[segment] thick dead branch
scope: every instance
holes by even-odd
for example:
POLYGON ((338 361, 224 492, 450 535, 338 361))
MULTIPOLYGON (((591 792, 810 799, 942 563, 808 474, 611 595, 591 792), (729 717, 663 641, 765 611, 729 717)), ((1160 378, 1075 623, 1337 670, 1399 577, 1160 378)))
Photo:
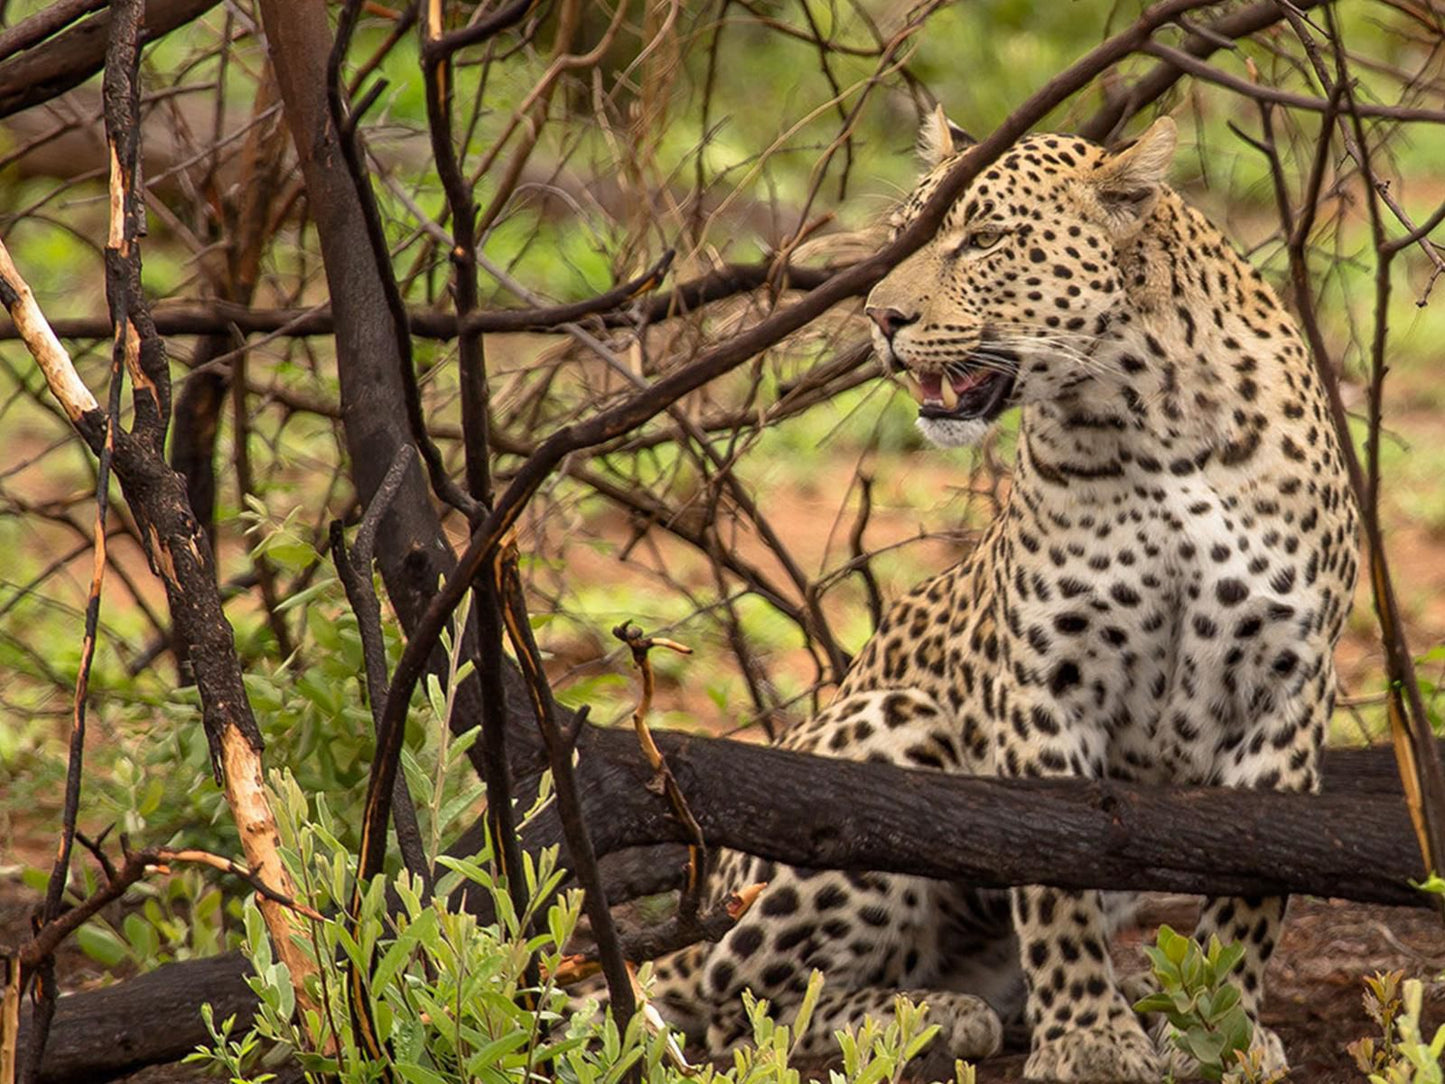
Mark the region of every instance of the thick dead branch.
MULTIPOLYGON (((111 16, 108 11, 99 13, 0 65, 0 118, 47 101, 75 87, 101 70, 110 33, 111 16)), ((216 0, 149 0, 144 10, 141 43, 152 41, 194 20, 216 5, 216 0)))
MULTIPOLYGON (((672 256, 665 254, 651 270, 590 299, 538 308, 480 310, 461 317, 428 309, 408 310, 408 327, 414 336, 446 342, 465 333, 496 333, 557 330, 563 325, 595 316, 611 327, 653 323, 764 287, 776 273, 775 265, 764 263, 728 265, 680 285, 665 293, 651 293, 667 271, 672 256)), ((154 313, 158 331, 167 335, 271 334, 292 337, 328 336, 337 333, 336 319, 330 307, 303 309, 254 309, 223 300, 165 304, 154 313)), ((77 317, 52 320, 52 327, 60 338, 101 338, 109 335, 109 324, 101 318, 77 317)), ((789 268, 784 280, 788 289, 807 290, 820 286, 838 272, 830 270, 789 268)), ((13 321, 0 319, 0 341, 19 338, 22 334, 13 321)))
MULTIPOLYGON (((1399 793, 1302 796, 1212 788, 1162 788, 1103 782, 1019 782, 955 776, 814 757, 724 740, 658 733, 657 740, 709 843, 800 866, 905 872, 988 885, 1044 883, 1073 888, 1104 887, 1234 895, 1276 895, 1296 892, 1384 903, 1425 905, 1426 897, 1407 883, 1424 873, 1399 793)), ((689 841, 668 800, 645 786, 653 771, 626 731, 586 727, 579 745, 579 779, 599 853, 662 840, 689 841)), ((561 838, 546 815, 537 821, 537 835, 561 838)))

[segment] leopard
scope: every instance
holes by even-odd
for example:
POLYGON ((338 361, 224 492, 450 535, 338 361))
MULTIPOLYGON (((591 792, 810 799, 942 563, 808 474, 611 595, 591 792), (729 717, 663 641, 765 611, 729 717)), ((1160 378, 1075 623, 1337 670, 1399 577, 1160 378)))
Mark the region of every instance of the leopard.
MULTIPOLYGON (((1352 598, 1358 562, 1357 507, 1324 384, 1289 313, 1256 268, 1166 181, 1179 140, 1174 120, 1161 115, 1132 143, 1111 148, 1068 134, 1027 134, 980 172, 952 204, 932 239, 893 267, 869 292, 864 308, 877 354, 891 375, 912 388, 923 437, 944 449, 979 444, 1007 409, 1019 407, 1012 477, 1000 510, 964 558, 893 604, 826 707, 782 736, 780 746, 818 755, 1009 779, 1104 779, 1174 787, 1217 786, 1312 792, 1336 688, 1334 653, 1352 598)), ((1111 894, 1039 885, 994 888, 888 873, 804 869, 729 853, 716 872, 719 893, 766 882, 751 910, 717 943, 694 947, 658 963, 654 1002, 713 1052, 746 1039, 740 993, 750 989, 783 1022, 795 1019, 816 968, 827 980, 797 1044, 805 1056, 833 1049, 833 1032, 868 1015, 892 1019, 900 993, 925 1004, 939 1030, 924 1070, 952 1074, 953 1059, 989 1058, 1011 1032, 1027 1035, 1026 1080, 1155 1082, 1192 1067, 1122 989, 1110 956, 1111 894)), ((1234 978, 1266 1073, 1288 1066, 1281 1040, 1259 1020, 1266 968, 1280 933, 1286 897, 1204 898, 1194 934, 1244 946, 1234 978)), ((975 146, 938 110, 918 137, 925 173, 890 223, 895 233, 910 225, 942 180, 975 146)))

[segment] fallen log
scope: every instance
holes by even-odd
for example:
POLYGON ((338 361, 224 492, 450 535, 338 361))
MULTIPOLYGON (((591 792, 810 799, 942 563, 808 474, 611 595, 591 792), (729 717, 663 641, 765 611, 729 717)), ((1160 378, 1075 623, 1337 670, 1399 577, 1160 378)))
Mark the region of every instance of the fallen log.
MULTIPOLYGON (((746 850, 781 862, 818 867, 897 870, 990 884, 1046 882, 1066 886, 1234 893, 1298 892, 1383 903, 1424 905, 1427 899, 1408 884, 1423 873, 1389 749, 1329 751, 1324 760, 1326 793, 1314 797, 1202 788, 1176 789, 1110 783, 1001 781, 838 761, 714 738, 658 732, 657 738, 711 845, 746 850)), ((143 1065, 173 1060, 206 1039, 196 1008, 205 1000, 216 1004, 218 1018, 235 1011, 244 1022, 254 1005, 237 955, 175 964, 108 989, 60 999, 41 1078, 51 1084, 104 1079, 143 1065)), ((598 852, 624 859, 627 849, 641 846, 655 874, 665 852, 651 844, 685 838, 666 801, 649 789, 650 773, 631 732, 587 726, 579 741, 578 781, 598 852)), ((528 849, 562 843, 560 824, 546 812, 531 823, 524 837, 528 849)), ((612 885, 666 885, 668 876, 644 878, 614 861, 612 885)), ((535 789, 535 774, 517 789, 524 796, 535 789)), ((451 850, 476 850, 465 835, 451 850)))
MULTIPOLYGON (((202 1003, 211 1002, 218 1024, 234 1013, 240 1022, 252 1019, 257 1001, 244 980, 249 965, 237 952, 220 956, 168 965, 113 986, 60 998, 45 1051, 40 1080, 47 1082, 103 1081, 146 1066, 179 1060, 208 1038, 198 1010, 202 1003)), ((28 1003, 22 1013, 19 1034, 21 1051, 29 1044, 31 1011, 28 1003)))
MULTIPOLYGON (((1111 781, 1015 780, 956 776, 879 764, 850 762, 714 738, 668 733, 655 735, 710 845, 732 848, 788 864, 822 868, 893 871, 994 886, 1045 883, 1067 888, 1104 888, 1246 895, 1300 893, 1388 904, 1423 905, 1428 901, 1409 883, 1425 874, 1396 779, 1372 770, 1369 778, 1388 790, 1362 789, 1363 768, 1391 755, 1328 754, 1326 792, 1316 796, 1217 788, 1144 786, 1111 781)), ((578 783, 598 854, 687 837, 667 801, 648 786, 652 772, 627 731, 588 726, 579 741, 578 783)), ((535 820, 524 837, 527 848, 562 843, 560 824, 551 810, 535 820)), ((474 829, 458 845, 471 845, 474 829)))

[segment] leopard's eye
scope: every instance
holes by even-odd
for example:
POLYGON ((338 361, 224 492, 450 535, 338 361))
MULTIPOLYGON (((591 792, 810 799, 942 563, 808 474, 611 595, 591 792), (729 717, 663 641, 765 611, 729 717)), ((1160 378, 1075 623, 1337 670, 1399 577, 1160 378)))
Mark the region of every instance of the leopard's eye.
POLYGON ((968 247, 977 250, 987 250, 998 244, 1006 234, 1000 230, 984 230, 976 231, 968 237, 968 247))

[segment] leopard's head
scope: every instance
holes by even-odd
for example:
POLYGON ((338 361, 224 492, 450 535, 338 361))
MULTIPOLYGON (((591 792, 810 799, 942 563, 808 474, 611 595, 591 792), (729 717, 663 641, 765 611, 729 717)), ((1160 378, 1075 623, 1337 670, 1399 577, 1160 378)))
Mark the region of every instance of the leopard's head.
MULTIPOLYGON (((1079 396, 1091 381, 1116 378, 1095 357, 1095 347, 1126 303, 1127 254, 1155 210, 1176 143, 1175 125, 1165 116, 1129 146, 1110 152, 1075 136, 1036 134, 1023 138, 982 173, 954 203, 934 238, 891 271, 870 293, 866 306, 879 356, 915 386, 921 431, 933 442, 949 447, 977 442, 1007 406, 1079 396)), ((895 232, 907 227, 946 173, 972 146, 939 110, 926 122, 919 144, 927 169, 915 190, 894 217, 895 232)))

